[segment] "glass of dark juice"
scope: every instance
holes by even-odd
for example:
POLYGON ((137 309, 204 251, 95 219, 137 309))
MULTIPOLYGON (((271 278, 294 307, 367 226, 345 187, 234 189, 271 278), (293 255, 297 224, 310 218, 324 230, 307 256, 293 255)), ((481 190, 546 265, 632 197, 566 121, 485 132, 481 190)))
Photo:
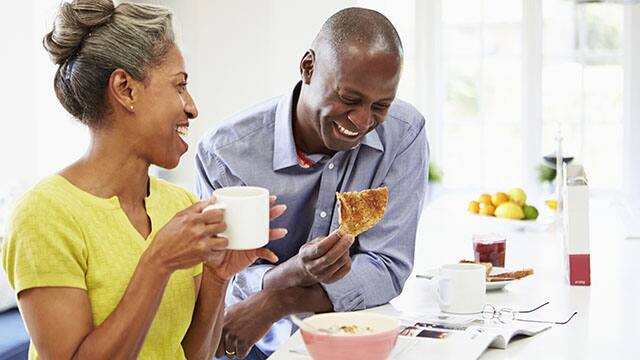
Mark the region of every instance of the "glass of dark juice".
POLYGON ((473 245, 475 261, 478 262, 490 262, 493 266, 500 267, 504 267, 505 262, 506 244, 506 237, 502 235, 492 233, 492 234, 473 235, 473 245))

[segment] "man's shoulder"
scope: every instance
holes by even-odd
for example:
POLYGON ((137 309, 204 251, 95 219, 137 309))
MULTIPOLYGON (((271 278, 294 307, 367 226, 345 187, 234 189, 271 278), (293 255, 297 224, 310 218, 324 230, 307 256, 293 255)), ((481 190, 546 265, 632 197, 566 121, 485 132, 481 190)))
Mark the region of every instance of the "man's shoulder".
MULTIPOLYGON (((419 129, 423 127, 425 123, 425 119, 423 115, 411 104, 403 100, 399 99, 395 99, 391 106, 387 115, 387 117, 398 120, 406 126, 419 129)), ((396 122, 388 122, 391 123, 398 123, 396 122)))
MULTIPOLYGON (((394 150, 401 151, 412 144, 425 132, 426 126, 426 121, 424 117, 414 106, 407 102, 399 99, 395 99, 387 114, 385 120, 376 130, 385 149, 390 150, 388 154, 393 154, 394 150)), ((422 137, 417 143, 426 142, 426 137, 422 137)))
POLYGON ((210 129, 200 140, 200 145, 204 145, 209 149, 219 149, 225 147, 242 140, 249 140, 253 137, 257 137, 264 139, 265 132, 268 133, 272 131, 275 121, 275 114, 280 97, 276 97, 250 107, 235 114, 221 121, 210 129))

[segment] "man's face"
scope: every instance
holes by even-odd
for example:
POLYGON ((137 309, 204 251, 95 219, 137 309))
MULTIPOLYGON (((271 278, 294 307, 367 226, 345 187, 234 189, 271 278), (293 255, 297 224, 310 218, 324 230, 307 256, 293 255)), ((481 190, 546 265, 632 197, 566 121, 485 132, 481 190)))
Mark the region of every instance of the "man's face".
POLYGON ((360 143, 365 135, 382 123, 392 102, 395 98, 401 70, 401 58, 394 54, 364 50, 354 46, 348 46, 340 55, 316 56, 303 101, 310 112, 311 125, 318 137, 309 141, 320 147, 333 151, 342 151, 352 149, 360 143))

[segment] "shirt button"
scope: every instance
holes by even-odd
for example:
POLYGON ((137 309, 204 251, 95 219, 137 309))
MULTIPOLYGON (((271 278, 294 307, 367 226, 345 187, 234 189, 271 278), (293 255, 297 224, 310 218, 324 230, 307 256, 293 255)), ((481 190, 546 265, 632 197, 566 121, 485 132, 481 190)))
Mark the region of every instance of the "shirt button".
POLYGON ((334 168, 335 167, 333 163, 330 163, 328 166, 329 170, 333 170, 334 168))
POLYGON ((319 212, 321 213, 319 214, 321 218, 324 218, 322 219, 326 218, 327 214, 325 211, 321 211, 323 212, 319 212))

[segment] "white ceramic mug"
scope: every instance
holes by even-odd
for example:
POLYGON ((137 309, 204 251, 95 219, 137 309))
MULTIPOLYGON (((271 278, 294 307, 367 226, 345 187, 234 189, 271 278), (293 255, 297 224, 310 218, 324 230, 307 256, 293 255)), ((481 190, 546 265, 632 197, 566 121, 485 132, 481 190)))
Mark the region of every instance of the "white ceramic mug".
POLYGON ((218 209, 224 209, 224 220, 227 226, 226 230, 218 235, 229 239, 227 249, 242 250, 260 248, 268 243, 269 229, 269 193, 267 189, 259 187, 243 186, 235 186, 217 189, 212 193, 216 200, 215 204, 207 206, 203 211, 218 209))
POLYGON ((444 312, 460 314, 468 314, 481 312, 485 302, 485 274, 486 268, 478 264, 453 264, 442 266, 439 271, 437 292, 440 309, 444 312))

